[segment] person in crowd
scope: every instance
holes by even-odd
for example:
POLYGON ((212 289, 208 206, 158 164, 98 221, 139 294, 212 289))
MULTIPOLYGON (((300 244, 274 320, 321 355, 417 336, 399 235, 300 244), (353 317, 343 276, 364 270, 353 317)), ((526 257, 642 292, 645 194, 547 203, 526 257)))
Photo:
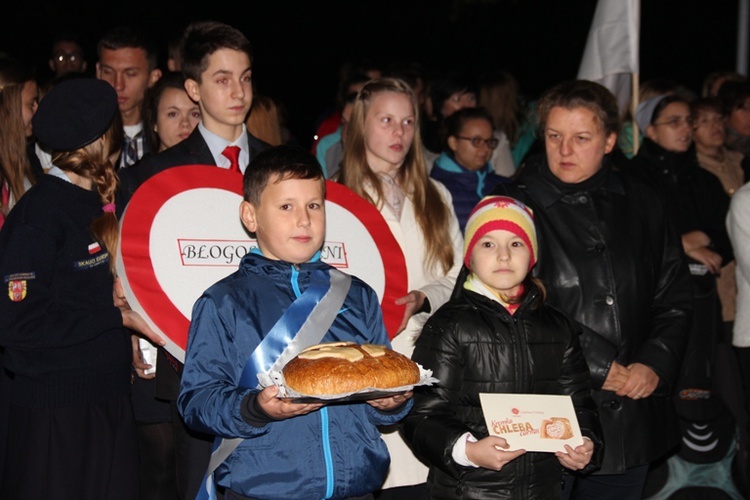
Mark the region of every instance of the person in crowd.
POLYGON ((166 64, 168 72, 180 72, 182 68, 180 50, 180 43, 184 26, 183 29, 175 29, 168 38, 167 47, 167 60, 166 64))
POLYGON ((143 110, 147 89, 153 86, 161 76, 161 71, 158 67, 158 53, 154 44, 142 27, 123 25, 111 29, 99 41, 97 47, 98 62, 96 64, 96 77, 107 82, 118 92, 118 103, 124 127, 124 142, 118 167, 122 169, 132 166, 148 152, 143 119, 143 110))
MULTIPOLYGON (((172 413, 169 401, 156 397, 156 372, 134 377, 132 392, 134 410, 136 419, 139 443, 141 500, 177 499, 175 432, 172 413)), ((175 145, 188 137, 200 121, 200 107, 188 97, 184 84, 185 80, 181 73, 166 73, 147 92, 144 120, 149 153, 145 156, 157 154, 175 145)), ((145 340, 135 339, 139 341, 138 349, 145 340)))
POLYGON ((750 413, 750 401, 747 397, 750 392, 750 308, 746 306, 750 303, 750 183, 745 183, 732 197, 726 220, 728 234, 733 245, 736 264, 737 302, 736 316, 733 324, 731 342, 736 352, 745 395, 744 407, 746 412, 750 413))
POLYGON ((81 39, 76 34, 70 33, 62 33, 55 37, 51 45, 50 56, 48 60, 48 66, 53 78, 58 78, 68 73, 85 73, 88 67, 88 64, 81 39))
POLYGON ((490 115, 484 108, 468 107, 455 112, 446 119, 443 152, 436 160, 430 174, 432 178, 443 183, 450 192, 461 231, 463 231, 470 212, 481 199, 493 191, 497 184, 511 181, 506 177, 497 176, 489 161, 493 151, 498 145, 490 115))
MULTIPOLYGON (((434 77, 429 81, 429 93, 427 109, 431 110, 431 114, 422 118, 421 123, 424 127, 421 132, 429 169, 443 150, 443 138, 445 134, 446 119, 455 112, 466 107, 477 107, 478 88, 475 82, 465 76, 451 71, 434 77)), ((496 129, 493 133, 499 145, 493 149, 490 162, 498 175, 509 177, 514 174, 515 168, 508 139, 504 132, 496 129)))
POLYGON ((438 156, 442 150, 442 130, 445 118, 457 110, 467 107, 477 107, 477 92, 476 85, 466 77, 454 72, 442 73, 429 78, 427 99, 429 103, 428 107, 429 113, 425 113, 421 118, 420 128, 422 142, 427 151, 438 156))
MULTIPOLYGON (((492 117, 495 130, 503 133, 509 142, 513 160, 516 169, 522 164, 524 159, 535 139, 534 129, 535 125, 532 115, 529 111, 530 107, 523 99, 517 79, 510 73, 506 71, 496 71, 483 76, 480 80, 478 100, 478 105, 486 109, 492 117)), ((509 177, 515 172, 504 174, 509 177)))
POLYGON ((139 316, 113 294, 118 228, 114 199, 118 181, 114 166, 122 140, 116 92, 105 82, 87 78, 69 80, 54 87, 44 98, 32 121, 37 139, 51 149, 54 167, 19 200, 0 232, 0 269, 8 281, 8 291, 0 300, 0 343, 4 370, 12 376, 3 398, 9 405, 6 457, 0 490, 3 498, 100 498, 133 500, 138 498, 136 431, 130 398, 131 364, 131 338, 125 327, 141 332, 160 345, 165 343, 139 316))
POLYGON ((680 435, 673 400, 673 390, 686 344, 692 305, 690 276, 679 238, 655 191, 631 175, 615 170, 608 155, 616 145, 619 120, 618 100, 606 88, 594 82, 578 80, 559 83, 541 97, 538 108, 540 133, 544 140, 545 153, 531 159, 511 185, 499 185, 496 194, 513 195, 532 209, 541 246, 534 273, 546 285, 549 303, 582 325, 581 343, 591 375, 593 392, 604 434, 605 451, 601 469, 590 475, 567 474, 565 481, 564 497, 583 498, 640 499, 650 464, 678 444, 680 435))
POLYGON ((453 297, 429 318, 416 344, 412 359, 433 372, 441 384, 416 388, 414 408, 404 422, 405 434, 417 452, 430 462, 428 482, 430 498, 554 498, 559 496, 563 467, 577 471, 594 471, 603 454, 601 432, 595 404, 591 396, 591 381, 587 365, 578 341, 579 329, 561 312, 544 304, 544 286, 530 274, 539 250, 531 211, 517 200, 503 196, 490 196, 482 199, 470 213, 464 237, 464 263, 470 271, 464 282, 458 282, 453 297), (554 453, 528 453, 511 445, 502 437, 489 435, 478 393, 562 394, 571 396, 583 437, 582 444, 554 453))
POLYGON ((336 95, 334 110, 328 110, 317 127, 314 134, 311 150, 319 159, 327 154, 326 147, 329 147, 341 138, 343 108, 346 104, 347 100, 352 94, 356 94, 371 79, 366 73, 355 72, 351 73, 347 72, 342 75, 336 95), (320 142, 325 139, 325 142, 321 151, 318 150, 320 142))
POLYGON ((392 424, 405 416, 411 407, 411 391, 377 399, 332 405, 291 401, 278 398, 279 388, 273 384, 259 391, 257 380, 244 385, 244 367, 250 362, 254 374, 265 369, 254 361, 261 350, 270 364, 297 340, 297 353, 306 347, 303 333, 293 328, 278 328, 290 324, 301 303, 321 294, 322 282, 330 283, 330 289, 343 287, 345 298, 330 326, 318 335, 322 342, 350 341, 359 344, 389 345, 376 293, 366 284, 353 276, 348 288, 335 278, 343 275, 319 259, 325 235, 325 178, 313 154, 293 146, 278 146, 262 152, 252 161, 244 176, 244 199, 239 210, 243 226, 257 237, 258 248, 242 258, 239 270, 209 288, 198 300, 193 308, 179 407, 189 426, 226 438, 244 438, 213 474, 219 487, 226 489, 225 498, 359 498, 378 489, 387 471, 388 452, 375 426, 392 424), (278 349, 270 348, 271 339, 282 344, 278 349))
POLYGON ((399 79, 409 84, 413 91, 419 107, 420 114, 424 113, 424 105, 427 98, 427 83, 426 70, 422 64, 416 61, 397 61, 386 66, 382 76, 399 79))
MULTIPOLYGON (((699 166, 692 142, 693 124, 689 102, 677 94, 659 96, 640 104, 636 112, 636 119, 645 132, 644 142, 637 155, 631 160, 630 171, 652 187, 660 198, 667 214, 681 238, 682 246, 688 260, 693 302, 693 316, 689 331, 687 347, 675 389, 675 400, 682 427, 689 428, 696 423, 707 432, 712 432, 717 418, 728 415, 727 410, 719 410, 722 392, 716 353, 728 344, 722 319, 722 309, 717 280, 722 268, 734 259, 732 247, 725 225, 728 200, 721 182, 716 175, 699 166), (686 389, 707 391, 714 399, 697 399, 684 393, 686 389)), ((684 449, 677 449, 676 454, 684 455, 684 449)))
MULTIPOLYGON (((247 132, 244 122, 252 103, 252 83, 251 79, 252 49, 250 42, 242 32, 227 24, 213 21, 202 21, 190 24, 186 29, 181 44, 182 71, 186 79, 185 88, 191 100, 198 103, 201 117, 200 122, 186 139, 157 154, 144 157, 136 169, 126 169, 121 174, 122 181, 121 196, 127 201, 138 186, 152 176, 166 169, 183 165, 211 165, 243 173, 251 159, 269 146, 247 132)), ((156 397, 170 402, 175 436, 177 463, 178 497, 183 500, 195 498, 208 465, 214 436, 187 428, 177 410, 176 404, 183 364, 163 348, 157 351, 156 397)), ((144 377, 149 366, 140 362, 140 354, 136 352, 133 361, 138 377, 144 377)))
MULTIPOLYGON (((462 239, 449 192, 444 186, 428 177, 419 129, 419 115, 416 100, 409 85, 398 79, 385 78, 368 82, 359 93, 355 102, 344 148, 344 159, 337 180, 378 208, 403 252, 406 260, 409 294, 396 300, 405 307, 404 317, 392 342, 395 350, 408 356, 412 353, 415 340, 429 314, 448 300, 461 266, 462 239)), ((423 491, 427 473, 427 467, 415 457, 395 428, 382 433, 391 454, 391 466, 380 498, 409 498, 423 491)))
POLYGON ((707 98, 713 98, 718 97, 720 88, 724 83, 729 81, 738 82, 748 81, 746 77, 734 71, 716 71, 711 73, 710 73, 704 78, 701 90, 701 96, 707 98))
POLYGON ((248 132, 254 136, 272 146, 277 146, 283 144, 282 133, 279 111, 275 101, 271 97, 255 93, 250 111, 245 122, 248 132))
POLYGON ((344 106, 341 112, 341 121, 339 130, 320 139, 317 144, 316 149, 316 156, 324 171, 326 178, 336 178, 344 155, 344 146, 348 132, 348 124, 351 118, 353 107, 357 97, 357 93, 351 93, 346 97, 344 106))
POLYGON ((726 118, 726 137, 725 144, 729 149, 740 152, 746 157, 750 156, 750 82, 746 81, 727 81, 719 89, 718 97, 722 103, 723 113, 726 118))
POLYGON ((38 107, 38 85, 31 70, 19 62, 8 57, 0 58, 0 123, 4 124, 0 130, 0 227, 15 204, 43 173, 41 165, 33 153, 33 130, 32 119, 38 107))
POLYGON ((645 134, 644 141, 637 155, 631 160, 630 171, 655 189, 659 195, 672 222, 681 236, 684 251, 689 258, 700 263, 707 268, 711 276, 719 274, 722 263, 731 260, 731 250, 724 222, 726 211, 718 201, 725 197, 721 184, 717 177, 704 169, 699 168, 692 145, 693 122, 689 103, 679 95, 661 95, 641 103, 636 112, 636 119, 645 134))
POLYGON ((146 106, 144 110, 144 119, 146 126, 146 136, 149 150, 156 154, 170 148, 190 136, 201 119, 200 108, 198 104, 191 100, 185 89, 185 79, 181 72, 166 73, 147 93, 146 106))
MULTIPOLYGON (((637 126, 630 107, 628 107, 624 117, 618 137, 618 141, 617 145, 627 159, 633 158, 638 151, 643 140, 644 130, 637 128, 638 135, 637 142, 638 148, 636 148, 636 142, 633 135, 637 126)), ((659 95, 677 93, 681 87, 676 82, 670 79, 654 78, 641 83, 639 90, 639 104, 659 95)))
MULTIPOLYGON (((749 180, 750 160, 738 152, 725 148, 725 129, 721 103, 715 98, 701 98, 690 102, 690 109, 693 122, 693 136, 698 165, 715 176, 720 181, 723 193, 715 189, 716 199, 704 200, 717 208, 717 223, 724 224, 732 196, 749 180)), ((731 331, 736 312, 736 296, 737 292, 735 276, 736 267, 734 258, 724 262, 717 277, 717 290, 721 300, 722 316, 727 334, 731 336, 731 331)))

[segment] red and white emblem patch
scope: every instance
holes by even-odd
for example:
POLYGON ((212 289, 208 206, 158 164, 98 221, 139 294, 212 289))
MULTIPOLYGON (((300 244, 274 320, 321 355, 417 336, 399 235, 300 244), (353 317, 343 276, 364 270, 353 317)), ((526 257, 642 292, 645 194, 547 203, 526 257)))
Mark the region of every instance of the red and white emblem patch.
POLYGON ((27 291, 27 280, 10 280, 8 288, 8 294, 10 299, 15 302, 18 302, 25 299, 27 291))
POLYGON ((93 242, 95 243, 91 243, 88 247, 88 253, 92 255, 101 251, 101 247, 99 243, 97 242, 93 242))

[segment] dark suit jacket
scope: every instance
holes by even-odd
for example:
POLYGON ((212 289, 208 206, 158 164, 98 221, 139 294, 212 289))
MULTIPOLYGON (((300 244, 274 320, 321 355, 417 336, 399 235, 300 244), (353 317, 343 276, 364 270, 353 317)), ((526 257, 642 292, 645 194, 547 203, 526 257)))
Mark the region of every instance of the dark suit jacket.
MULTIPOLYGON (((144 156, 139 162, 128 168, 120 171, 121 191, 122 199, 126 204, 135 190, 150 177, 168 168, 176 166, 205 164, 215 166, 215 161, 208 146, 197 127, 185 140, 158 154, 144 156)), ((250 161, 260 152, 271 146, 248 133, 250 161)))

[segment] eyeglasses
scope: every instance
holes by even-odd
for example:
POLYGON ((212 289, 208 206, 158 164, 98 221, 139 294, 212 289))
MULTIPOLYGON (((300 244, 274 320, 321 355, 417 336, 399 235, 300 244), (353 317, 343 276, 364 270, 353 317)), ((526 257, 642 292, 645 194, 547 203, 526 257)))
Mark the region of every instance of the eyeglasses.
POLYGON ((499 142, 497 139, 493 138, 489 139, 485 139, 478 137, 472 137, 454 136, 458 139, 466 140, 470 141, 475 148, 479 148, 483 145, 487 145, 490 149, 494 149, 498 146, 499 142))
POLYGON ((59 62, 63 62, 67 61, 71 62, 75 62, 82 57, 81 54, 73 52, 75 53, 61 53, 55 54, 54 59, 59 62))
POLYGON ((653 126, 661 126, 665 125, 671 128, 678 128, 685 124, 692 126, 694 121, 693 118, 688 116, 689 117, 673 117, 663 122, 659 123, 654 123, 653 126))

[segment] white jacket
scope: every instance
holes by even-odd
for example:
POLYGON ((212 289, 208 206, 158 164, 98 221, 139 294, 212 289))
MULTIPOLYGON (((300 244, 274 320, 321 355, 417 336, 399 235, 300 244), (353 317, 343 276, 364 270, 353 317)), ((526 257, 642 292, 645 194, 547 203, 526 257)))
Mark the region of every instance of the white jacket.
POLYGON ((727 228, 734 252, 736 264, 737 302, 736 314, 733 330, 733 345, 744 348, 750 347, 750 183, 747 183, 732 196, 730 207, 726 221, 727 228))
MULTIPOLYGON (((436 269, 425 269, 425 242, 415 216, 414 206, 407 196, 402 211, 401 219, 397 220, 385 204, 380 210, 392 233, 404 253, 408 277, 408 291, 419 290, 426 294, 433 312, 449 300, 463 260, 463 239, 453 207, 451 195, 442 184, 430 179, 440 192, 444 202, 450 211, 450 224, 449 231, 454 251, 454 264, 446 275, 440 266, 436 269)), ((416 459, 410 449, 395 429, 382 434, 391 455, 391 465, 383 488, 389 488, 424 483, 427 477, 428 467, 416 459)), ((405 330, 391 340, 393 349, 410 357, 414 348, 414 343, 429 315, 421 312, 410 319, 405 330)))

